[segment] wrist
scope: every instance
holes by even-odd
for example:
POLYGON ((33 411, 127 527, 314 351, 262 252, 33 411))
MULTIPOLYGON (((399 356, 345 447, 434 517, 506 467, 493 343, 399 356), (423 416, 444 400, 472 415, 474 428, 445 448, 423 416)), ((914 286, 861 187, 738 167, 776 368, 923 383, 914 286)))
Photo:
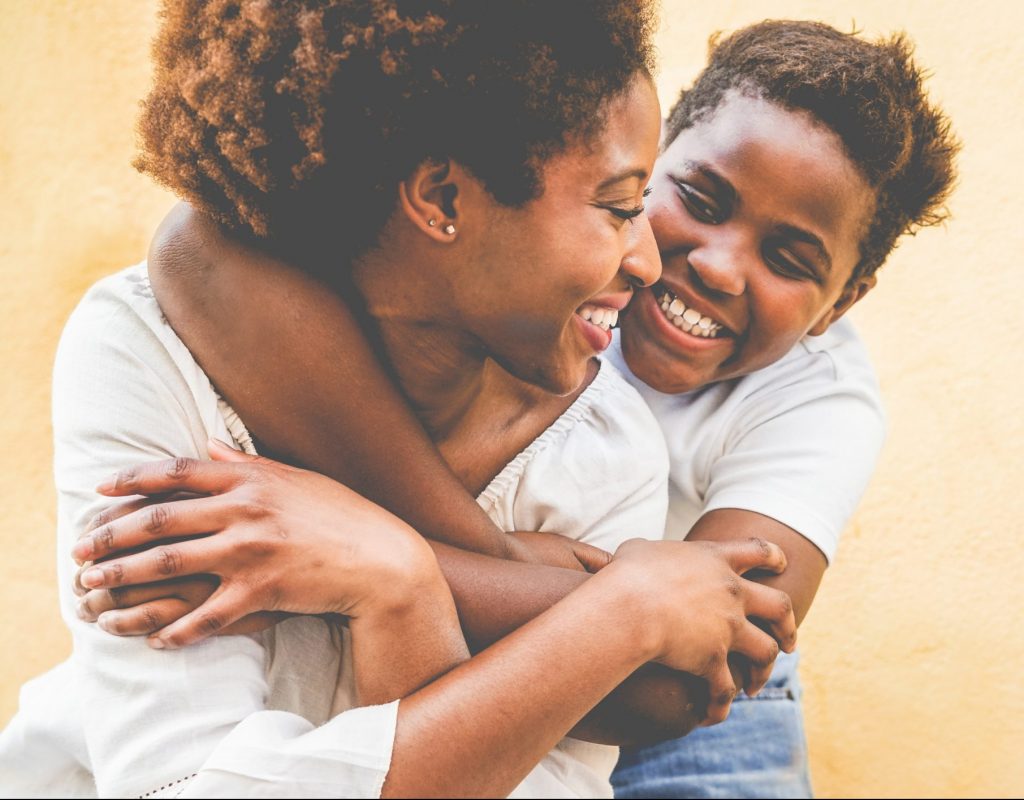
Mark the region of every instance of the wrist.
POLYGON ((418 534, 412 533, 403 541, 389 546, 383 561, 378 567, 367 571, 367 580, 363 598, 349 615, 353 617, 395 617, 408 614, 411 609, 428 605, 436 598, 450 597, 450 592, 431 548, 418 534))
POLYGON ((667 618, 645 575, 633 565, 613 560, 610 564, 589 579, 586 584, 599 590, 602 603, 607 603, 609 621, 614 625, 621 626, 623 634, 628 636, 630 648, 642 657, 642 663, 656 660, 664 653, 666 637, 665 625, 667 618))

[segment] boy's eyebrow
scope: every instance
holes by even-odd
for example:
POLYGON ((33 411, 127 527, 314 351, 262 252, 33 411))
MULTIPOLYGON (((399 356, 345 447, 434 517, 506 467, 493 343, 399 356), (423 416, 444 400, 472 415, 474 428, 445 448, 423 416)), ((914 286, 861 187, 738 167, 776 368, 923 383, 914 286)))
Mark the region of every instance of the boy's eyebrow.
POLYGON ((775 226, 779 234, 795 240, 809 244, 816 249, 826 269, 826 272, 830 272, 832 267, 832 259, 822 240, 817 236, 810 232, 792 225, 784 223, 779 223, 775 226))
POLYGON ((735 202, 736 196, 736 191, 731 183, 712 169, 707 163, 693 160, 685 160, 684 167, 688 170, 699 172, 713 184, 718 192, 724 195, 724 199, 730 203, 735 202))
MULTIPOLYGON (((831 272, 832 266, 832 258, 820 237, 804 229, 785 223, 778 223, 775 227, 779 234, 795 240, 806 243, 815 248, 827 272, 831 272)), ((731 203, 735 202, 737 195, 735 188, 729 181, 719 174, 705 162, 693 160, 685 160, 684 165, 685 169, 698 172, 713 184, 718 192, 724 195, 724 199, 731 203)))

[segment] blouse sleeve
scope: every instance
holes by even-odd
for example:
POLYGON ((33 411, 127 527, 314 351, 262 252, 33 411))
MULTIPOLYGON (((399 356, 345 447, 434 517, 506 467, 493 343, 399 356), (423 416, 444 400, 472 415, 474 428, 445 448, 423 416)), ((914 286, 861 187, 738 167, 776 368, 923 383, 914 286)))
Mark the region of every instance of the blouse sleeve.
POLYGON ((75 567, 69 551, 86 524, 109 500, 95 494, 94 486, 119 469, 134 463, 177 456, 204 457, 206 439, 219 429, 210 422, 219 415, 214 394, 208 398, 193 391, 195 378, 178 353, 169 353, 165 333, 141 317, 123 292, 93 289, 69 320, 59 348, 54 373, 53 414, 58 512, 58 567, 62 614, 73 635, 73 690, 80 702, 83 736, 99 796, 378 796, 390 762, 398 704, 347 711, 318 727, 294 713, 268 710, 267 652, 261 636, 223 636, 176 651, 152 651, 141 637, 115 637, 77 618, 72 584, 75 567))

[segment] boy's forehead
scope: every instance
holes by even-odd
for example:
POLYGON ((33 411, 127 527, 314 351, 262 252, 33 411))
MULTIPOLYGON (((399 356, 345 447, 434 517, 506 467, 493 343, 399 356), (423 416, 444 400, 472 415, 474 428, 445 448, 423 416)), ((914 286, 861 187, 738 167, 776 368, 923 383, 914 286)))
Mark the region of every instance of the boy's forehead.
POLYGON ((734 92, 727 95, 720 106, 691 127, 683 130, 659 158, 658 172, 700 172, 732 194, 738 209, 767 221, 806 230, 825 241, 831 254, 851 269, 859 257, 859 245, 874 211, 875 194, 846 151, 840 137, 807 111, 790 109, 774 102, 734 92))

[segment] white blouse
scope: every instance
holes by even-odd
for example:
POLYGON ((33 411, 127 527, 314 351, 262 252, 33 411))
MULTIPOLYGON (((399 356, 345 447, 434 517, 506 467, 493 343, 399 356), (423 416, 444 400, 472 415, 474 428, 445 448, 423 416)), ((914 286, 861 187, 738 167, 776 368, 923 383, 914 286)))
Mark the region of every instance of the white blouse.
MULTIPOLYGON (((259 635, 217 637, 177 651, 153 651, 141 637, 116 638, 77 618, 70 548, 86 524, 109 500, 95 494, 93 487, 119 469, 138 462, 178 456, 205 457, 208 437, 215 436, 254 453, 250 436, 162 316, 143 263, 101 281, 88 292, 65 327, 55 364, 53 412, 58 513, 58 567, 62 614, 74 637, 71 659, 23 687, 19 712, 0 736, 0 791, 4 796, 247 797, 378 797, 390 763, 398 705, 352 708, 350 659, 342 635, 318 618, 299 616, 259 635)), ((555 530, 609 549, 633 535, 659 537, 664 525, 668 460, 661 434, 641 399, 608 364, 564 415, 496 478, 479 499, 492 518, 509 530, 555 530)), ((536 768, 512 796, 611 796, 608 780, 615 749, 566 740, 536 768)))

